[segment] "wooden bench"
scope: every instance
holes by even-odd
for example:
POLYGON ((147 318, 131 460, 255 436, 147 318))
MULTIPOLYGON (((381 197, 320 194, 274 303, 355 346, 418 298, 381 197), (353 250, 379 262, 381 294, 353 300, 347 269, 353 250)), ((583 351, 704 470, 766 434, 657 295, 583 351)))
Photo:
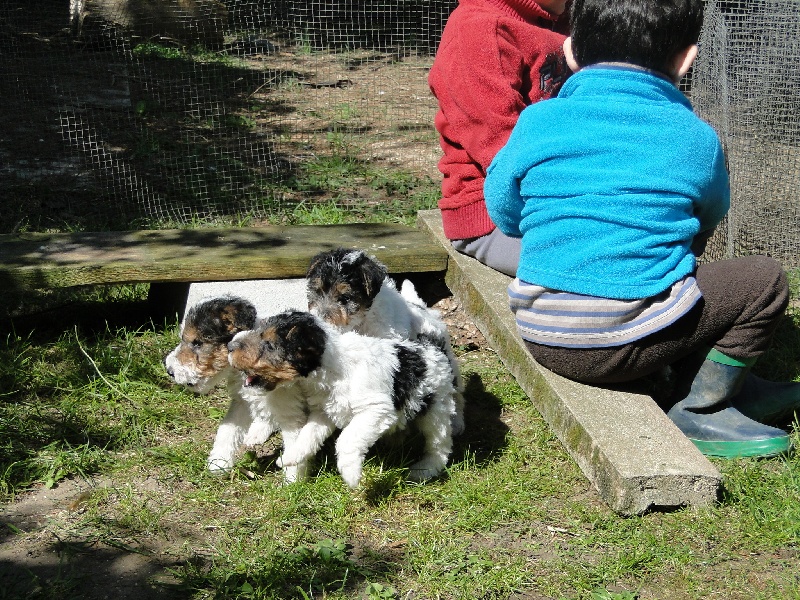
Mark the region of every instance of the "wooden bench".
POLYGON ((199 282, 304 277, 313 255, 320 251, 340 247, 352 247, 365 250, 383 262, 391 272, 429 272, 446 270, 448 259, 446 251, 426 234, 415 228, 394 224, 351 224, 342 225, 154 230, 129 232, 33 233, 0 235, 0 283, 6 291, 102 284, 199 282))
POLYGON ((392 273, 408 273, 445 272, 449 260, 446 251, 426 234, 415 228, 396 224, 347 224, 343 225, 279 226, 157 230, 122 232, 30 233, 0 235, 0 287, 5 293, 22 294, 29 290, 103 284, 149 283, 151 310, 154 316, 182 315, 191 282, 285 279, 304 277, 312 257, 318 252, 339 247, 351 247, 365 250, 383 262, 392 273))

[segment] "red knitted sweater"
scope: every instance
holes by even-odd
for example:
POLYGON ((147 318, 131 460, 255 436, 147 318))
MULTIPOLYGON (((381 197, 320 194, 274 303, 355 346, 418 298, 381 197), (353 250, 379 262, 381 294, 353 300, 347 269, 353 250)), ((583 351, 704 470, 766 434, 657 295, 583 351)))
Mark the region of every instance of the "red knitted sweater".
MULTIPOLYGON (((522 110, 531 103, 554 96, 569 73, 564 60, 562 47, 567 19, 563 17, 554 23, 553 17, 532 0, 459 0, 459 4, 449 17, 429 77, 429 85, 439 105, 435 123, 444 155, 438 165, 443 175, 441 209, 445 235, 450 239, 465 239, 489 234, 495 227, 486 210, 483 194, 483 186, 486 170, 496 153, 505 143, 522 110)), ((557 126, 543 122, 542 127, 557 126)))

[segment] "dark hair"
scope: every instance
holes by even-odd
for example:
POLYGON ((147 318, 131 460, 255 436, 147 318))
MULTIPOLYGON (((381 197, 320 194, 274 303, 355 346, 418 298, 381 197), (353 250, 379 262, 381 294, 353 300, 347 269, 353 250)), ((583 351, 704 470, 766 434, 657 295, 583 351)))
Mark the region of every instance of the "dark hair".
POLYGON ((571 9, 571 32, 573 53, 578 64, 583 67, 602 62, 625 62, 661 72, 667 71, 671 61, 677 53, 698 41, 703 21, 703 0, 574 0, 571 9))

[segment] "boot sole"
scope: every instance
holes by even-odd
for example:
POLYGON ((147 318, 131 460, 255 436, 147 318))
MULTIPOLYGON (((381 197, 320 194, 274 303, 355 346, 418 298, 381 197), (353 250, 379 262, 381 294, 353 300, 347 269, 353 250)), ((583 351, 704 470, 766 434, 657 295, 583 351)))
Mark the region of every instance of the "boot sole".
POLYGON ((714 441, 700 440, 689 438, 704 455, 721 458, 770 457, 786 453, 792 448, 790 437, 787 436, 757 440, 739 441, 714 441))

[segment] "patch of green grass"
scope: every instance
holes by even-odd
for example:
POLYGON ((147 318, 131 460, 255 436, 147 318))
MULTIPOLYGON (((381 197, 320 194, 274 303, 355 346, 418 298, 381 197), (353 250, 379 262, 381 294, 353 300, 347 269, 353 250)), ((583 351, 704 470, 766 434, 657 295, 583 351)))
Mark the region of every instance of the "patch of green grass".
POLYGON ((622 592, 611 592, 601 588, 592 591, 591 596, 592 600, 636 600, 639 596, 636 594, 628 591, 622 592))
POLYGON ((198 589, 213 593, 217 597, 235 597, 259 599, 312 598, 320 595, 327 596, 349 590, 365 581, 365 573, 352 558, 348 544, 342 540, 323 539, 311 544, 298 546, 287 551, 277 548, 270 542, 258 544, 260 552, 256 554, 236 547, 207 573, 186 572, 186 587, 198 589), (247 555, 248 561, 239 560, 247 555))
POLYGON ((172 339, 147 331, 107 330, 85 334, 75 327, 46 342, 35 340, 33 331, 22 337, 13 331, 6 335, 5 345, 0 346, 0 360, 4 366, 0 374, 6 392, 0 405, 0 437, 4 451, 0 457, 0 491, 8 497, 40 480, 50 487, 67 477, 84 477, 97 473, 114 461, 110 453, 146 447, 163 434, 175 435, 190 430, 186 418, 194 398, 180 391, 165 386, 160 361, 172 339), (140 360, 149 354, 154 358, 148 361, 140 360))
MULTIPOLYGON (((67 490, 71 484, 89 490, 72 511, 49 512, 47 527, 66 549, 60 573, 29 575, 21 569, 9 586, 23 597, 37 586, 75 595, 86 576, 79 564, 87 548, 141 557, 169 579, 169 588, 188 598, 328 599, 417 597, 450 599, 511 598, 523 594, 568 600, 695 599, 713 597, 763 599, 800 597, 796 567, 800 537, 800 460, 796 454, 772 460, 716 461, 726 481, 719 505, 623 518, 609 511, 499 360, 490 350, 462 352, 461 363, 467 383, 467 430, 457 441, 446 475, 423 485, 405 482, 405 473, 416 452, 415 441, 379 448, 368 457, 361 488, 350 491, 336 471, 333 447, 325 447, 309 481, 284 486, 267 447, 253 449, 227 477, 213 477, 205 469, 205 458, 228 402, 224 389, 199 397, 173 385, 164 372, 162 359, 177 341, 177 324, 89 327, 80 316, 85 309, 35 327, 7 326, 0 349, 0 492, 6 505, 28 490, 67 490)), ((38 533, 11 523, 1 544, 33 545, 38 533)), ((797 328, 775 352, 794 347, 797 328)))
MULTIPOLYGON (((172 228, 187 229, 207 227, 243 227, 258 222, 285 225, 335 224, 367 222, 392 222, 415 225, 417 211, 436 208, 440 195, 440 184, 427 177, 422 177, 399 169, 376 165, 360 160, 346 150, 337 150, 305 162, 288 179, 272 182, 254 180, 253 188, 259 191, 242 206, 250 202, 250 210, 233 211, 229 214, 197 214, 174 220, 167 218, 139 220, 133 223, 133 228, 172 228), (260 204, 260 208, 252 208, 252 204, 260 204)), ((148 137, 140 140, 136 151, 141 158, 155 157, 169 141, 148 137)), ((225 122, 232 127, 247 128, 254 125, 248 120, 240 121, 234 114, 225 122)), ((212 177, 208 177, 201 182, 207 186, 217 186, 212 177)), ((225 197, 228 192, 221 188, 216 195, 217 200, 225 197)), ((215 161, 216 157, 204 157, 204 162, 215 161)), ((231 198, 229 208, 239 202, 231 198)), ((248 169, 242 166, 243 173, 248 169)))
POLYGON ((132 54, 139 59, 189 60, 201 63, 214 63, 229 66, 240 66, 246 63, 237 57, 211 50, 201 45, 186 47, 180 47, 149 41, 136 44, 132 50, 132 54))
POLYGON ((796 268, 787 271, 787 277, 789 285, 791 296, 794 298, 800 298, 800 269, 796 268))
POLYGON ((400 169, 377 165, 359 158, 362 153, 358 150, 355 136, 333 132, 328 134, 329 151, 303 163, 290 180, 285 183, 287 192, 299 193, 302 199, 288 215, 289 222, 299 224, 314 224, 354 222, 396 222, 413 223, 419 210, 435 208, 440 197, 440 185, 429 178, 411 174, 400 169))
POLYGON ((142 58, 150 58, 179 59, 185 58, 189 55, 186 50, 181 48, 159 44, 152 42, 146 42, 136 45, 132 50, 132 54, 137 57, 142 58))

